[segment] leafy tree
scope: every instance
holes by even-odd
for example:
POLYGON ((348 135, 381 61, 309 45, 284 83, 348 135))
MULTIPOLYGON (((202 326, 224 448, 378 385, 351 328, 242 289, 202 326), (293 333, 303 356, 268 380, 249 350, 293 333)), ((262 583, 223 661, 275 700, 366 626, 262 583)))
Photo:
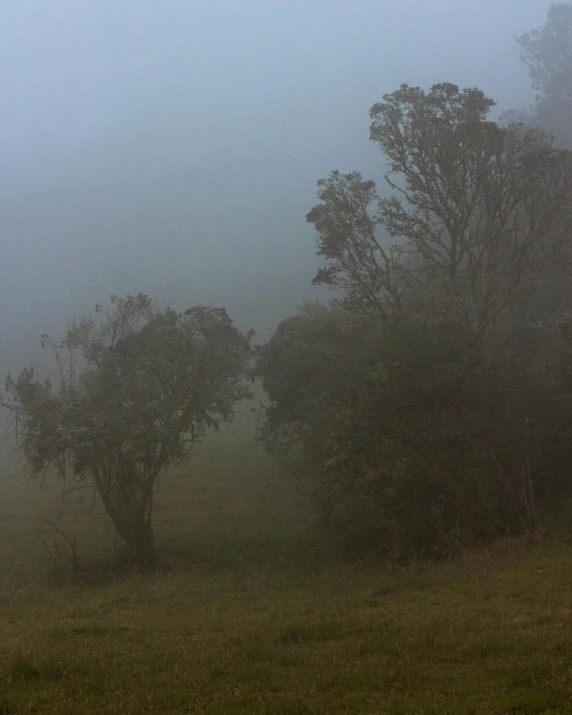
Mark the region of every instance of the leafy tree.
POLYGON ((317 255, 325 256, 326 266, 320 269, 313 280, 313 284, 324 284, 343 290, 343 306, 351 310, 361 312, 376 312, 383 318, 401 311, 403 286, 399 279, 399 249, 395 246, 385 246, 380 229, 383 225, 383 218, 378 210, 379 202, 375 182, 364 180, 360 171, 342 175, 339 171, 333 171, 328 178, 318 180, 318 196, 321 202, 307 214, 307 221, 314 224, 319 236, 317 255))
POLYGON ((569 197, 572 181, 568 154, 555 150, 549 136, 536 129, 513 126, 504 128, 486 119, 494 102, 477 89, 460 90, 453 84, 435 84, 429 92, 403 85, 371 108, 371 139, 382 151, 390 169, 385 179, 394 193, 390 198, 379 198, 373 181, 364 181, 359 171, 344 175, 336 172, 318 182, 320 203, 306 215, 318 232, 318 254, 325 256, 326 264, 314 280, 343 289, 345 307, 400 317, 428 309, 458 322, 472 334, 482 335, 506 309, 524 299, 567 238, 570 225, 569 197))
POLYGON ((546 24, 541 28, 525 34, 516 39, 521 51, 521 59, 528 67, 533 87, 536 91, 536 105, 532 114, 526 119, 530 122, 538 124, 552 133, 563 146, 572 147, 572 3, 553 3, 549 9, 546 24))
POLYGON ((554 263, 567 256, 572 215, 568 198, 572 184, 569 153, 555 149, 552 138, 537 128, 517 125, 501 126, 487 119, 494 102, 477 89, 462 89, 447 83, 433 86, 429 92, 403 85, 371 108, 371 139, 382 151, 388 167, 386 179, 393 195, 380 198, 373 183, 357 172, 345 174, 335 171, 317 183, 320 202, 306 216, 318 232, 318 252, 326 261, 313 281, 331 285, 343 293, 332 309, 302 313, 283 322, 261 353, 258 368, 271 402, 261 434, 267 448, 285 452, 323 508, 327 523, 338 525, 350 543, 381 549, 395 558, 449 553, 464 544, 502 532, 517 532, 535 525, 540 501, 550 489, 561 494, 568 450, 554 445, 566 432, 567 412, 557 395, 556 381, 537 347, 540 333, 521 312, 527 310, 554 263))
POLYGON ((53 345, 59 368, 58 383, 40 379, 33 368, 26 368, 14 379, 9 376, 6 383, 8 396, 3 403, 13 411, 23 452, 35 476, 54 468, 62 479, 72 477, 79 482, 92 481, 125 547, 127 562, 145 567, 154 561, 152 522, 153 490, 159 475, 172 463, 185 457, 189 448, 203 437, 207 429, 218 429, 220 422, 232 420, 234 403, 250 394, 243 382, 250 354, 249 337, 239 333, 223 308, 196 307, 179 314, 171 309, 156 311, 147 295, 123 298, 111 297, 112 308, 105 311, 98 305, 95 315, 73 321, 61 346, 53 345))
POLYGON ((318 310, 306 310, 281 322, 270 340, 260 351, 256 371, 270 400, 260 432, 260 436, 267 450, 286 459, 292 471, 304 479, 307 488, 320 506, 324 522, 329 523, 333 505, 337 498, 335 483, 320 476, 331 447, 332 426, 338 407, 344 403, 353 369, 362 352, 364 340, 371 328, 371 319, 345 310, 331 310, 324 307, 318 310))
POLYGON ((534 361, 523 359, 523 352, 485 343, 468 346, 462 329, 421 319, 380 321, 376 315, 365 316, 338 309, 294 316, 282 322, 261 354, 258 369, 271 402, 261 435, 268 449, 285 454, 321 508, 326 525, 339 531, 350 551, 377 551, 399 562, 415 556, 441 556, 451 554, 461 547, 500 533, 519 533, 535 525, 541 500, 566 477, 565 454, 559 463, 552 457, 561 414, 556 412, 553 384, 534 361))

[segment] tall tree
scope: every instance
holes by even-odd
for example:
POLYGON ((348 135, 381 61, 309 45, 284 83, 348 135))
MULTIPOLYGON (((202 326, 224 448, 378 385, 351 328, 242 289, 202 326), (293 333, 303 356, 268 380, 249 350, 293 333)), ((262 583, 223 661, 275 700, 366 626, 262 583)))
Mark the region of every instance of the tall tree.
POLYGON ((243 382, 250 353, 248 336, 242 336, 224 310, 198 306, 179 314, 172 310, 156 311, 147 296, 112 298, 112 308, 106 312, 98 305, 95 315, 73 321, 62 344, 54 345, 59 371, 59 383, 40 379, 33 368, 24 369, 15 380, 9 376, 6 384, 8 395, 3 404, 13 411, 22 449, 34 476, 54 467, 59 477, 94 483, 105 508, 125 546, 127 562, 145 567, 154 560, 152 521, 153 493, 157 477, 174 461, 183 459, 191 446, 202 438, 208 428, 217 429, 220 422, 233 419, 233 404, 250 393, 243 382))
POLYGON ((434 85, 429 92, 403 85, 371 108, 371 140, 383 151, 389 170, 385 178, 394 195, 379 199, 373 182, 364 180, 358 172, 345 175, 335 172, 318 184, 321 203, 306 216, 318 231, 318 254, 324 255, 327 263, 314 280, 343 288, 346 307, 359 306, 385 314, 400 315, 429 300, 436 312, 462 322, 466 330, 482 334, 505 309, 521 300, 567 238, 570 221, 569 201, 572 176, 568 154, 554 149, 549 136, 536 129, 513 126, 503 128, 487 119, 494 102, 477 89, 460 90, 457 86, 446 83, 434 85))
POLYGON ((553 3, 549 8, 547 20, 543 27, 523 35, 516 39, 521 51, 521 59, 528 67, 533 87, 537 92, 535 109, 530 119, 555 135, 560 145, 572 148, 572 3, 553 3))

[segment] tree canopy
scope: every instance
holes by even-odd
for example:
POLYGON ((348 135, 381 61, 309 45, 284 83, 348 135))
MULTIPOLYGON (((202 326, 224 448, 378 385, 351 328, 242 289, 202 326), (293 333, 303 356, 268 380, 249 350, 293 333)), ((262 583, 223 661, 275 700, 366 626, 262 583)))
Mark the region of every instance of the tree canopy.
POLYGON ((502 127, 486 118, 494 102, 477 89, 462 90, 448 83, 434 85, 429 92, 403 85, 371 108, 371 140, 381 149, 389 169, 386 180, 393 194, 381 199, 373 181, 364 180, 359 171, 344 175, 336 171, 318 182, 320 203, 307 214, 307 220, 315 225, 318 235, 318 251, 327 261, 314 280, 343 290, 342 304, 351 309, 374 311, 383 317, 404 315, 420 309, 419 302, 431 301, 435 311, 460 323, 470 332, 482 335, 500 314, 529 295, 535 280, 567 245, 572 215, 568 198, 572 189, 572 171, 568 153, 555 149, 550 136, 537 129, 517 126, 502 127))
POLYGON ((538 124, 554 134, 560 144, 566 147, 572 147, 572 3, 552 3, 548 11, 547 21, 543 27, 523 35, 516 39, 521 51, 521 59, 528 68, 533 87, 537 92, 535 109, 529 120, 538 124))
POLYGON ((569 322, 564 290, 546 315, 540 315, 538 298, 570 255, 572 166, 568 151, 557 148, 551 135, 533 126, 496 124, 488 118, 494 102, 480 91, 442 82, 425 91, 405 84, 372 107, 370 138, 383 153, 390 196, 384 196, 359 172, 334 172, 318 182, 318 203, 306 216, 317 230, 317 253, 325 259, 314 280, 339 291, 329 306, 300 313, 282 322, 259 356, 258 369, 271 402, 260 434, 268 449, 287 454, 291 465, 321 505, 325 518, 353 547, 378 550, 392 559, 451 554, 467 544, 502 533, 519 533, 536 525, 541 502, 567 493, 569 448, 569 322))
POLYGON ((160 473, 175 461, 183 459, 189 448, 203 437, 207 428, 217 429, 221 421, 232 420, 234 403, 250 394, 244 382, 250 353, 249 338, 235 328, 225 310, 199 306, 180 313, 170 309, 157 311, 148 297, 141 294, 124 298, 112 297, 109 311, 98 306, 94 315, 73 320, 62 343, 53 345, 58 367, 58 381, 41 380, 34 368, 26 368, 15 378, 7 377, 8 398, 3 403, 13 411, 22 450, 35 476, 54 468, 60 477, 82 481, 91 480, 126 549, 127 561, 143 565, 153 561, 152 507, 154 485, 160 473))

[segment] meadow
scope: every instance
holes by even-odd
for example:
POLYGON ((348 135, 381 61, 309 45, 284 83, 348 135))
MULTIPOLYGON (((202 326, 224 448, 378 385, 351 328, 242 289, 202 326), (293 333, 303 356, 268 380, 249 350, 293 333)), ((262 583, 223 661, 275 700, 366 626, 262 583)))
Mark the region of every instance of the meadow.
POLYGON ((252 416, 247 414, 201 444, 187 464, 172 470, 161 480, 156 494, 155 531, 161 566, 154 573, 124 575, 112 569, 116 540, 96 499, 88 492, 71 491, 61 507, 61 485, 30 483, 17 463, 3 468, 0 481, 0 714, 33 713, 178 713, 281 714, 390 713, 394 715, 465 713, 572 713, 572 553, 565 523, 528 538, 502 541, 441 564, 421 563, 398 569, 370 560, 347 563, 334 539, 319 531, 310 502, 297 481, 253 440, 252 416))

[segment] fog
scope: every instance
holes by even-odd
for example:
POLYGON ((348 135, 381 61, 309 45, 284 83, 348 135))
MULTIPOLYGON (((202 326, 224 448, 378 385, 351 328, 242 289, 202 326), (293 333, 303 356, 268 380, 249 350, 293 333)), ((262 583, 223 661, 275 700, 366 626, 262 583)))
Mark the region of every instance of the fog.
POLYGON ((242 329, 255 328, 259 340, 267 339, 278 321, 317 294, 310 284, 317 265, 312 229, 304 219, 316 199, 316 181, 333 169, 362 171, 366 177, 383 180, 381 157, 369 140, 369 107, 402 83, 426 87, 441 81, 480 88, 498 101, 498 111, 533 101, 526 68, 521 64, 514 37, 544 24, 550 0, 423 0, 383 1, 291 0, 284 2, 157 0, 21 0, 0 6, 2 79, 0 212, 2 218, 0 371, 16 370, 36 355, 40 333, 62 331, 66 318, 105 301, 110 295, 143 292, 178 309, 199 303, 224 305, 242 329))

